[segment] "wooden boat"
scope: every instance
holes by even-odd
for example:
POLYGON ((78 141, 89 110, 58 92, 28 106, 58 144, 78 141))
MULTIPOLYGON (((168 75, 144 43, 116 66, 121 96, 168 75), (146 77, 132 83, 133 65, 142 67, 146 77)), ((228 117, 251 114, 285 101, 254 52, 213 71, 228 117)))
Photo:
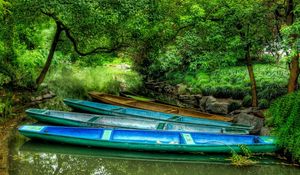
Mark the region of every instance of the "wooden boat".
MULTIPOLYGON (((154 99, 148 98, 147 97, 139 96, 138 95, 127 92, 120 92, 120 96, 122 97, 125 97, 137 100, 138 101, 153 102, 158 102, 154 99)), ((90 92, 90 93, 94 93, 94 92, 90 92)), ((95 92, 95 93, 99 93, 97 92, 95 92)), ((119 97, 119 96, 115 96, 118 97, 119 97)))
POLYGON ((64 103, 69 106, 77 110, 84 111, 92 113, 108 115, 115 115, 127 117, 125 116, 131 116, 152 119, 159 120, 176 122, 183 123, 197 124, 215 126, 229 127, 243 129, 248 130, 252 129, 252 127, 245 125, 240 125, 229 122, 213 120, 206 119, 200 118, 196 118, 185 116, 180 115, 176 115, 165 113, 152 111, 140 109, 124 107, 119 106, 93 102, 81 100, 73 99, 64 99, 64 103))
POLYGON ((111 148, 134 150, 151 151, 185 152, 197 152, 220 153, 242 152, 241 145, 248 148, 253 153, 273 152, 277 150, 275 143, 275 139, 272 137, 264 136, 242 135, 235 135, 217 134, 193 132, 160 131, 146 130, 132 130, 118 129, 96 128, 69 127, 55 126, 24 125, 19 128, 19 132, 25 136, 31 138, 63 143, 73 144, 87 146, 111 148))
POLYGON ((89 95, 94 99, 101 102, 110 104, 115 105, 142 109, 155 111, 160 112, 169 113, 178 115, 191 116, 189 117, 203 118, 215 120, 226 121, 232 121, 232 117, 228 117, 217 115, 200 112, 192 109, 182 108, 170 105, 157 103, 148 101, 143 101, 135 99, 112 95, 95 92, 89 92, 89 95))
POLYGON ((114 116, 104 115, 96 115, 80 113, 68 112, 40 109, 28 109, 26 111, 27 115, 41 122, 44 122, 54 124, 70 126, 91 127, 102 127, 123 128, 132 129, 155 130, 182 131, 204 132, 211 133, 216 133, 239 134, 249 134, 248 130, 226 127, 212 126, 192 124, 177 123, 157 120, 149 119, 145 119, 138 117, 127 116, 127 117, 114 116))

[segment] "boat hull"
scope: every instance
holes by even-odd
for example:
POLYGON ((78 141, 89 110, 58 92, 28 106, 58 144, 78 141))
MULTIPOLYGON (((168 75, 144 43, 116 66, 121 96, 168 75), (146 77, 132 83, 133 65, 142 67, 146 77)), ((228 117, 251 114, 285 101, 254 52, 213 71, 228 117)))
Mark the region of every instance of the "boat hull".
POLYGON ((135 99, 123 97, 112 95, 95 92, 89 92, 89 95, 95 100, 109 104, 122 106, 136 108, 155 111, 160 112, 168 113, 193 117, 198 118, 204 118, 213 120, 228 121, 232 121, 232 117, 226 117, 218 115, 210 114, 190 109, 182 108, 170 105, 162 104, 148 101, 143 101, 135 99))
POLYGON ((212 126, 227 127, 239 129, 248 130, 252 129, 252 127, 251 126, 241 125, 234 124, 230 122, 219 121, 199 118, 195 118, 186 116, 176 115, 165 113, 146 110, 131 108, 123 107, 119 106, 100 103, 91 102, 89 101, 69 99, 64 99, 64 103, 69 106, 75 109, 91 113, 109 115, 116 115, 125 117, 128 116, 144 118, 156 120, 160 120, 174 122, 182 123, 197 124, 212 126))
POLYGON ((30 138, 77 145, 99 147, 133 150, 150 151, 183 152, 196 152, 219 153, 223 153, 242 152, 240 145, 244 145, 253 153, 258 153, 273 152, 277 150, 275 143, 274 138, 270 137, 249 136, 241 135, 222 135, 202 133, 181 132, 155 131, 132 130, 88 128, 77 128, 67 127, 47 126, 25 125, 19 128, 19 132, 25 136, 30 138))
POLYGON ((177 123, 155 120, 147 119, 143 119, 136 117, 122 117, 116 116, 98 115, 69 112, 39 109, 27 109, 26 112, 28 116, 41 122, 68 126, 91 127, 100 127, 123 128, 132 129, 155 130, 180 131, 199 132, 215 133, 238 134, 248 134, 250 133, 246 130, 224 127, 189 124, 177 123))

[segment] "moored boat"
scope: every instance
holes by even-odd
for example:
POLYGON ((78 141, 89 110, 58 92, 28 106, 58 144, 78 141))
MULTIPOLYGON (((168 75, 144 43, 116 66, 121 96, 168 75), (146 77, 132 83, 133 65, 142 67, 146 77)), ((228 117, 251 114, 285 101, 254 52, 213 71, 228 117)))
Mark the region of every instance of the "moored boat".
POLYGON ((70 126, 91 127, 102 127, 125 128, 132 129, 155 130, 180 131, 200 132, 215 133, 240 134, 249 134, 249 130, 228 127, 214 126, 201 125, 170 122, 143 118, 130 116, 125 117, 106 115, 99 115, 69 112, 51 110, 41 109, 27 109, 26 111, 27 115, 41 122, 44 122, 54 124, 70 126))
POLYGON ((92 113, 109 115, 128 116, 132 116, 151 119, 168 121, 175 122, 183 123, 200 124, 204 125, 217 126, 230 127, 248 130, 252 129, 252 127, 251 126, 235 124, 230 122, 221 121, 199 118, 195 118, 186 116, 170 114, 166 113, 159 112, 140 109, 124 107, 120 106, 106 104, 87 101, 74 99, 64 99, 64 103, 69 106, 75 109, 83 111, 92 113))
POLYGON ((190 117, 203 118, 215 120, 226 121, 232 121, 232 117, 228 117, 212 114, 202 112, 191 109, 183 108, 165 104, 157 103, 149 101, 144 101, 136 99, 118 96, 107 94, 96 92, 89 92, 89 95, 95 100, 105 103, 122 106, 136 108, 154 111, 168 113, 179 115, 189 116, 190 117))
POLYGON ((274 137, 264 136, 242 135, 212 134, 210 133, 188 132, 162 131, 144 130, 131 130, 119 129, 97 128, 84 128, 72 127, 50 126, 24 125, 19 128, 19 132, 25 136, 31 138, 78 145, 122 149, 134 150, 151 151, 185 152, 197 152, 220 153, 242 152, 242 145, 248 149, 253 153, 258 153, 273 152, 277 150, 274 137))

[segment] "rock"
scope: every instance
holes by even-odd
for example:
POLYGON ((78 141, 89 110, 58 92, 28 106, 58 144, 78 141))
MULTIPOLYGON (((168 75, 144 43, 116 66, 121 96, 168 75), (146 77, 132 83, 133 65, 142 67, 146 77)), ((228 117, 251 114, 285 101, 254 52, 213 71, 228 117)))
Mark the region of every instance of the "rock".
POLYGON ((271 130, 270 128, 266 127, 262 127, 260 131, 260 135, 265 136, 270 136, 271 130))
POLYGON ((54 97, 54 95, 49 93, 42 96, 43 99, 49 99, 53 97, 54 97))
POLYGON ((199 102, 194 95, 179 95, 178 98, 178 100, 189 105, 193 107, 199 107, 199 102))
POLYGON ((177 84, 176 86, 177 90, 177 94, 181 94, 179 95, 183 94, 186 94, 187 90, 187 85, 183 84, 177 84))
POLYGON ((229 105, 231 104, 224 102, 214 102, 212 103, 207 103, 206 107, 206 111, 213 113, 220 114, 228 114, 229 112, 229 105))
POLYGON ((206 111, 206 105, 210 103, 216 102, 216 99, 214 97, 210 96, 203 96, 200 101, 199 104, 201 111, 206 111))
POLYGON ((239 113, 241 114, 234 115, 234 123, 240 124, 253 126, 254 127, 250 132, 250 134, 259 134, 262 128, 264 123, 264 119, 259 117, 254 116, 256 115, 244 113, 239 113))
POLYGON ((42 96, 39 96, 35 98, 35 101, 41 101, 43 99, 42 96))

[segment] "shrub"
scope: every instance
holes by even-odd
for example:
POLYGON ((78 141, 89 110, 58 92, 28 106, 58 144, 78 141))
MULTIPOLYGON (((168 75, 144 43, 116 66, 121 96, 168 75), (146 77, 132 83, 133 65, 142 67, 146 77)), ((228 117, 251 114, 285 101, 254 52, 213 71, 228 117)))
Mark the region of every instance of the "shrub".
POLYGON ((258 107, 261 109, 265 109, 269 108, 270 104, 270 102, 266 99, 261 99, 260 101, 259 99, 258 107))
POLYGON ((246 107, 250 107, 252 104, 252 97, 249 95, 248 95, 244 97, 242 102, 242 106, 246 107))
POLYGON ((267 124, 274 128, 272 132, 274 135, 278 137, 278 145, 286 150, 291 153, 293 159, 299 162, 300 160, 300 91, 284 96, 278 99, 271 104, 270 109, 266 112, 267 120, 267 124))
POLYGON ((137 73, 129 70, 121 70, 117 68, 108 66, 88 67, 83 68, 74 66, 68 66, 59 71, 55 74, 50 75, 50 77, 47 81, 49 88, 55 92, 58 96, 63 97, 82 98, 86 98, 87 92, 90 91, 98 91, 113 94, 118 94, 120 90, 127 91, 131 91, 133 92, 140 88, 142 84, 141 77, 137 73))

